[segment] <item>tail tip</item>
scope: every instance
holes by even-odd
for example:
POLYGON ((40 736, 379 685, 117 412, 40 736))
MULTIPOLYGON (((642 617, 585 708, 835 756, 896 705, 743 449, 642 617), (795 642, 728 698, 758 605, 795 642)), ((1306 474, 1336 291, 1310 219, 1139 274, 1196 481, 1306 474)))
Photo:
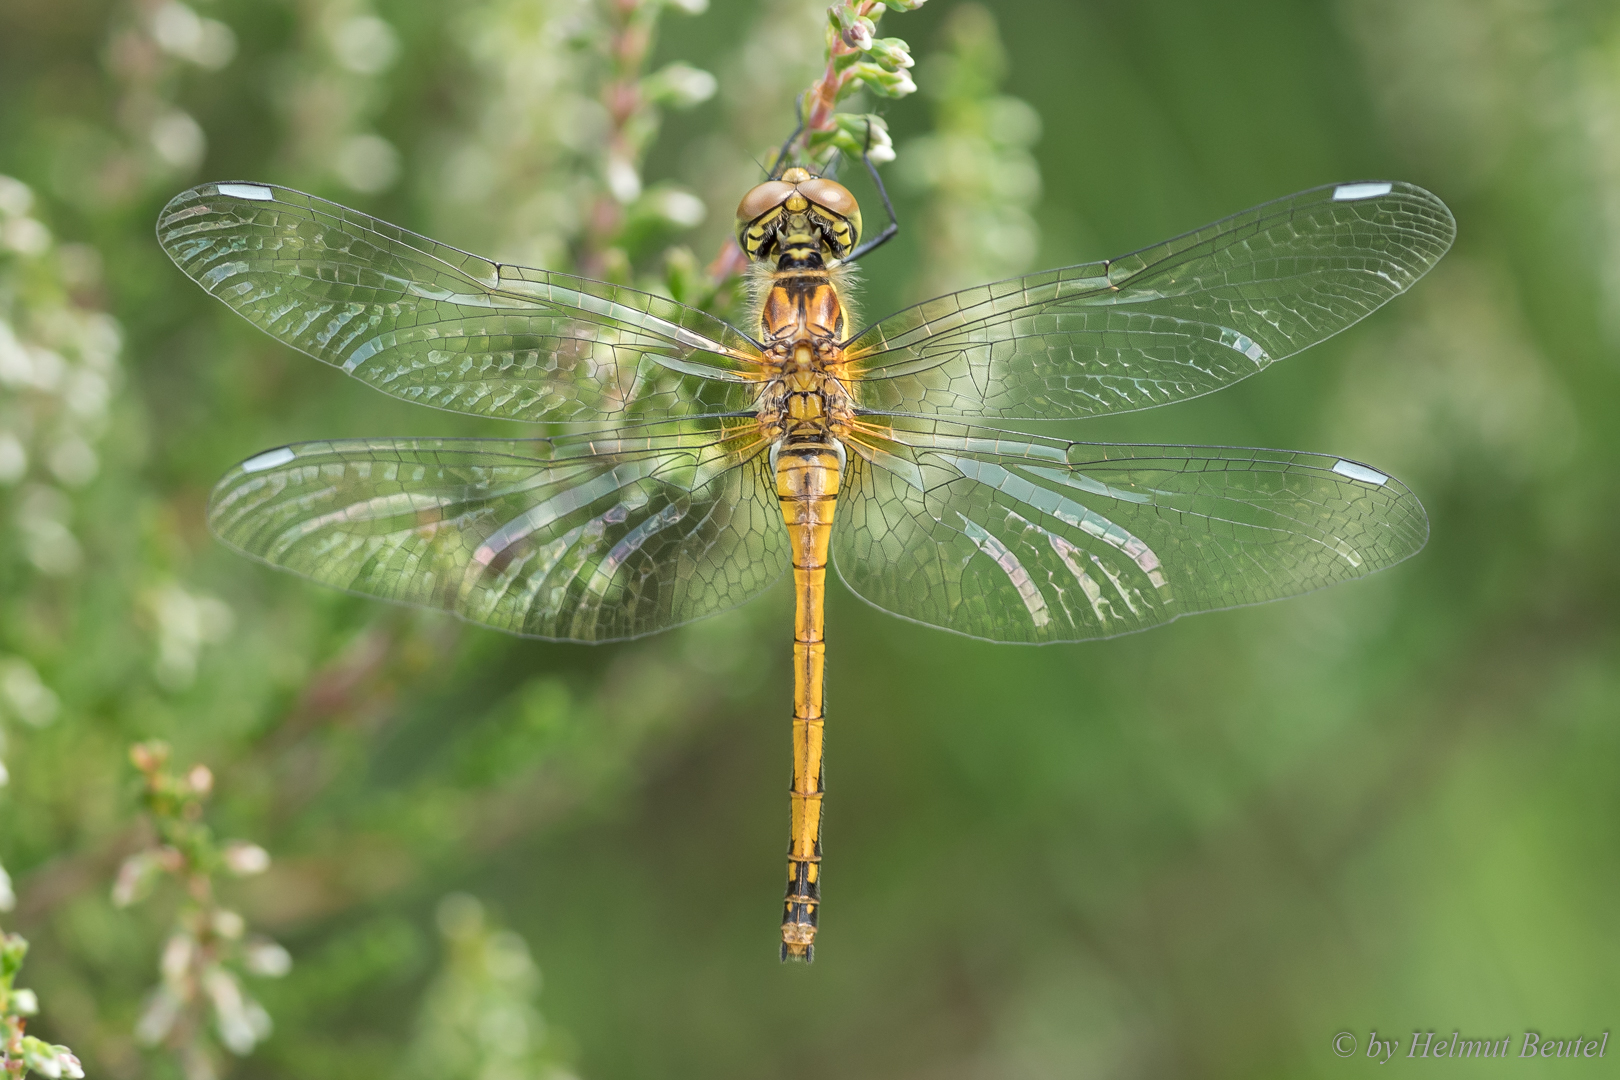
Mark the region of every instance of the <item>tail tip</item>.
POLYGON ((813 962, 816 926, 812 923, 784 922, 782 930, 781 961, 797 961, 807 963, 813 962))
POLYGON ((814 954, 814 945, 809 943, 791 943, 784 941, 781 946, 780 957, 782 962, 786 963, 790 961, 801 962, 808 964, 813 962, 814 954))

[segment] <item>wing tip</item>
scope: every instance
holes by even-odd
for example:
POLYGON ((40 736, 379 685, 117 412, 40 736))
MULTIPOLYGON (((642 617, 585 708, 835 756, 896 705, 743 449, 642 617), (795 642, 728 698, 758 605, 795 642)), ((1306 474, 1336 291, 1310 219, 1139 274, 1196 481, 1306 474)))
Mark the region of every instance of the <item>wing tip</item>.
POLYGON ((1427 211, 1435 226, 1435 236, 1443 242, 1429 265, 1433 265, 1449 250, 1455 240, 1457 228, 1455 217, 1448 205, 1437 195, 1422 186, 1406 181, 1374 180, 1363 180, 1327 185, 1315 191, 1328 194, 1328 201, 1339 203, 1370 202, 1374 200, 1392 198, 1406 203, 1417 202, 1427 211))
POLYGON ((272 203, 281 200, 284 189, 258 182, 240 181, 216 181, 197 185, 179 192, 168 201, 158 215, 155 227, 160 246, 174 258, 170 245, 188 233, 187 222, 214 209, 205 201, 222 197, 252 203, 272 203))

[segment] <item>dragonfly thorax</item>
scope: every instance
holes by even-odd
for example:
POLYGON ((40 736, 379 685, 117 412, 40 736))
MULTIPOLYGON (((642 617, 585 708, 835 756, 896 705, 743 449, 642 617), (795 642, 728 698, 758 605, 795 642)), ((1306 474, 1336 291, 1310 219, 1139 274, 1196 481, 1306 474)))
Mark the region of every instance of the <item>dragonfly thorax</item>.
POLYGON ((839 437, 853 416, 853 405, 847 386, 841 342, 847 331, 847 316, 833 274, 829 270, 808 268, 774 271, 760 307, 759 325, 770 376, 759 401, 758 416, 765 435, 775 440, 824 442, 839 437))

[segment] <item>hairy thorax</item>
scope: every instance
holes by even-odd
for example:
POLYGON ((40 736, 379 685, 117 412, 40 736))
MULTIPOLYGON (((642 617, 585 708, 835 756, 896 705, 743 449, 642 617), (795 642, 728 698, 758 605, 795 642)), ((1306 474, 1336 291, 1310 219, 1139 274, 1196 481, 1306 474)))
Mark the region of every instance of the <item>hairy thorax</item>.
POLYGON ((854 412, 843 366, 843 353, 838 343, 845 337, 847 316, 836 285, 827 270, 807 268, 775 271, 761 303, 760 324, 769 379, 760 401, 758 419, 765 437, 787 443, 829 443, 845 435, 854 412))

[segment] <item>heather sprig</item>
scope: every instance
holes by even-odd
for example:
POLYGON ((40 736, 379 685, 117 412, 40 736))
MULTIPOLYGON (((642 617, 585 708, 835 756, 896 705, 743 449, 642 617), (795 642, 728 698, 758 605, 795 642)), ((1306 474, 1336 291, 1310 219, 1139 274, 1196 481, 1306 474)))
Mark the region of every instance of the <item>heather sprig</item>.
POLYGON ((241 974, 278 978, 290 969, 291 958, 284 948, 264 936, 248 933, 245 918, 216 901, 216 881, 220 876, 247 877, 267 870, 271 858, 263 848, 243 840, 220 842, 203 820, 205 803, 213 789, 213 774, 201 763, 179 773, 170 768, 170 748, 156 740, 131 747, 130 760, 143 776, 142 800, 155 833, 154 842, 124 860, 112 892, 113 903, 122 908, 145 898, 162 878, 169 877, 181 887, 183 899, 159 962, 161 981, 149 994, 135 1031, 138 1042, 151 1046, 164 1045, 178 1055, 189 1080, 203 1080, 218 1074, 213 1046, 206 1033, 210 1017, 219 1043, 234 1054, 245 1055, 271 1032, 271 1019, 263 1007, 242 988, 241 974))
POLYGON ((1009 64, 991 8, 969 3, 953 6, 943 26, 942 49, 924 58, 925 90, 934 120, 931 130, 906 142, 895 175, 900 184, 925 198, 916 235, 925 254, 922 273, 913 288, 919 297, 938 295, 984 281, 998 280, 1030 270, 1038 253, 1039 233, 1033 214, 1043 183, 1032 147, 1041 133, 1040 115, 1027 102, 1000 91, 1009 64))
POLYGON ((644 190, 641 168, 646 152, 659 130, 662 108, 688 109, 713 97, 718 83, 711 73, 678 61, 651 73, 646 71, 659 19, 667 7, 695 16, 707 9, 707 0, 604 0, 605 35, 600 52, 608 65, 600 96, 608 124, 600 165, 603 190, 590 210, 579 264, 587 275, 627 281, 640 239, 670 228, 685 229, 700 223, 706 212, 701 199, 668 183, 644 190))
POLYGON ((82 1078, 84 1073, 79 1060, 67 1046, 49 1044, 25 1033, 27 1018, 36 1015, 40 1008, 37 996, 32 990, 15 986, 15 981, 28 950, 28 942, 15 932, 0 936, 0 1069, 8 1080, 19 1080, 31 1071, 52 1080, 64 1077, 82 1078))
POLYGON ((424 994, 407 1078, 426 1080, 472 1080, 505 1077, 533 1080, 574 1080, 561 1063, 544 1020, 534 1003, 540 989, 540 973, 523 938, 491 920, 479 900, 459 892, 441 899, 436 916, 445 955, 442 969, 424 994))
POLYGON ((825 167, 836 152, 855 158, 867 153, 875 164, 893 161, 895 156, 885 121, 874 113, 839 113, 838 105, 863 89, 883 98, 901 98, 918 89, 909 72, 914 65, 909 46, 902 38, 877 38, 877 24, 886 10, 910 11, 920 7, 925 0, 893 0, 884 4, 870 0, 841 0, 827 8, 826 68, 801 101, 803 129, 800 139, 805 159, 825 167))

